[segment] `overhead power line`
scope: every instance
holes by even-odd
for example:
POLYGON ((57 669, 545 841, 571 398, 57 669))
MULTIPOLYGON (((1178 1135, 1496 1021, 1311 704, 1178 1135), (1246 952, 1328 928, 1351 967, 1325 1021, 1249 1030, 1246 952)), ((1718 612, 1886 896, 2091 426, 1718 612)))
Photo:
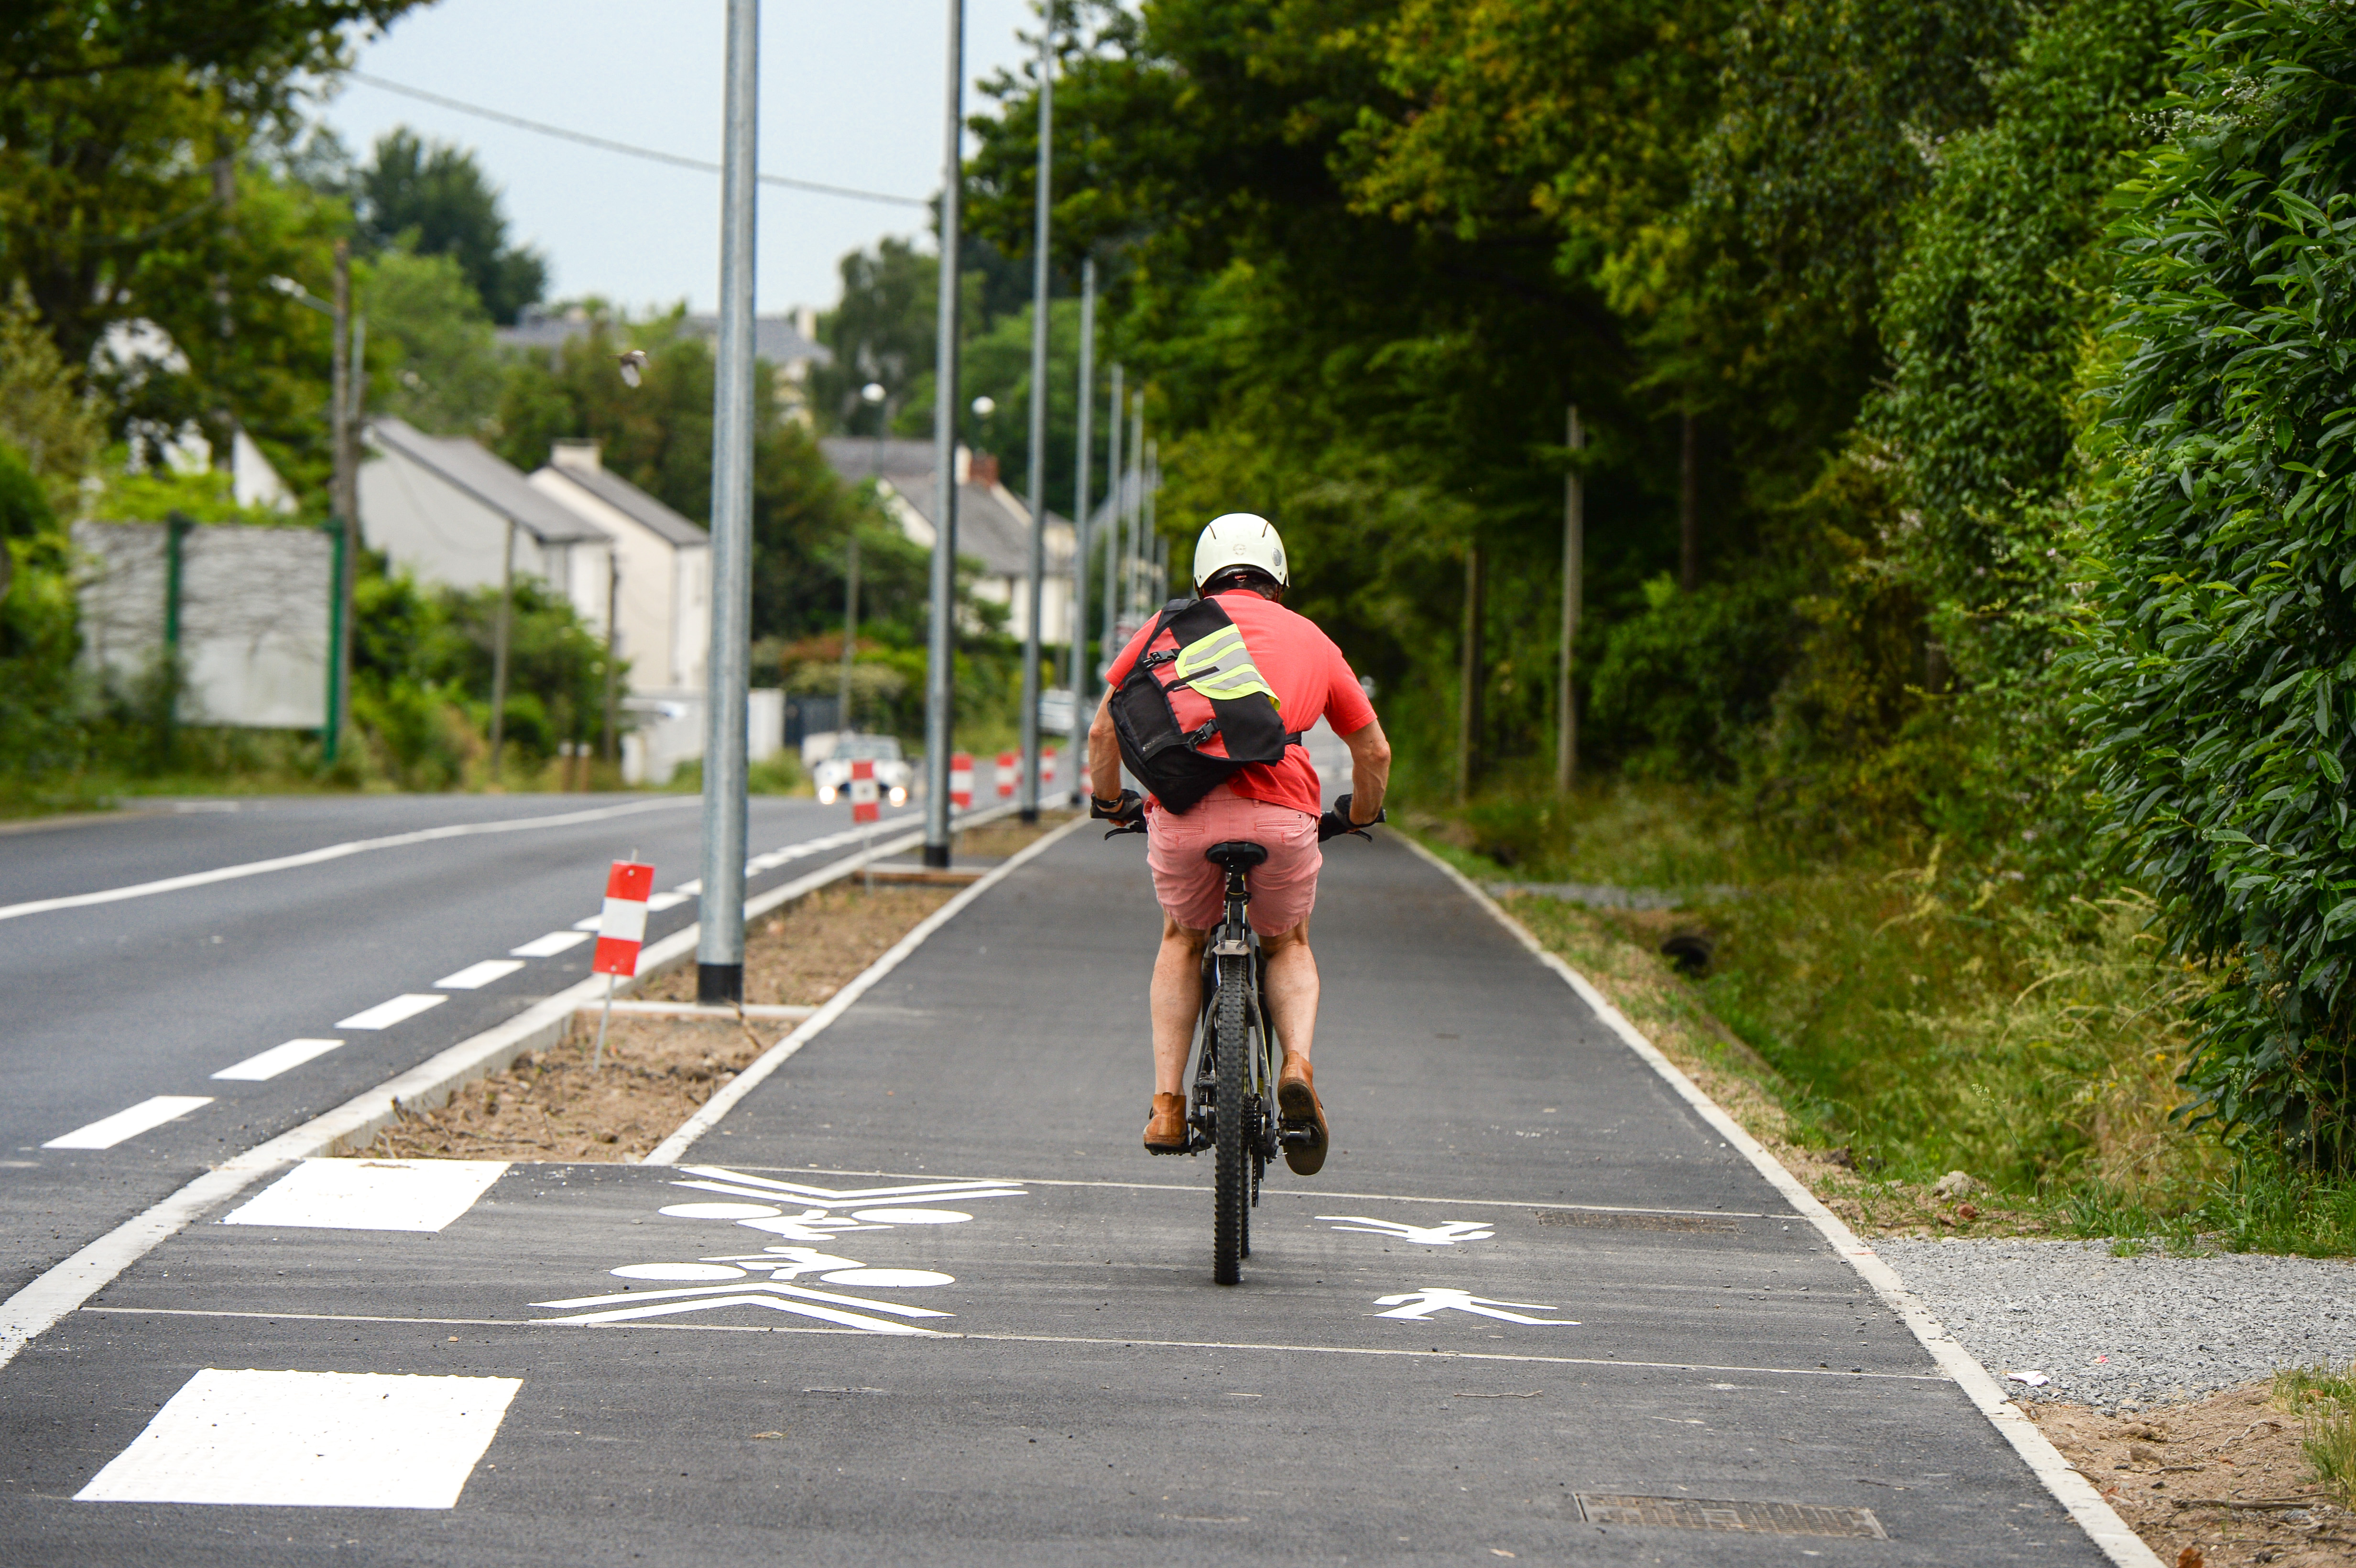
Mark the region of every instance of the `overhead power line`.
MULTIPOLYGON (((412 87, 356 69, 342 73, 352 80, 388 91, 487 120, 633 157, 713 174, 721 173, 723 165, 636 145, 526 118, 412 87)), ((929 209, 934 204, 928 200, 764 173, 756 176, 761 184, 891 205, 929 209)))

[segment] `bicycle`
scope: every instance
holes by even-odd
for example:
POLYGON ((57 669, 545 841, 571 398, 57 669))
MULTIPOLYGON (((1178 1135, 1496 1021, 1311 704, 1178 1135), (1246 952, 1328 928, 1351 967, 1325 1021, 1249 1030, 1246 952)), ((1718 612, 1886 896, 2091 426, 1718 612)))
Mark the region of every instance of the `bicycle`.
MULTIPOLYGON (((1268 848, 1248 839, 1213 844, 1204 856, 1226 873, 1223 917, 1205 941, 1202 974, 1203 997, 1190 1051, 1194 1068, 1188 1083, 1186 1155, 1214 1151, 1214 1281, 1226 1286, 1240 1283, 1240 1262, 1249 1255, 1249 1211, 1258 1205, 1266 1168, 1288 1143, 1305 1144, 1316 1136, 1309 1127, 1285 1128, 1276 1110, 1276 1086, 1283 1054, 1268 1004, 1260 942, 1248 923, 1249 871, 1267 859, 1268 848)), ((1341 831, 1371 839, 1373 836, 1347 824, 1347 796, 1340 802, 1341 831)), ((1148 831, 1141 818, 1108 832, 1105 837, 1148 831)))

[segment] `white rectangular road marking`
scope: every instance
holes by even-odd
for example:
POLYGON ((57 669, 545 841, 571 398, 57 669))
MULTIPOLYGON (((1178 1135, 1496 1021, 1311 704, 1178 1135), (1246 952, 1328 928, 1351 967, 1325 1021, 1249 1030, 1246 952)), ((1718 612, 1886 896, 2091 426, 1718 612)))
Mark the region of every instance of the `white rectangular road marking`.
POLYGON ((602 915, 591 915, 574 923, 573 930, 594 933, 598 929, 602 919, 602 915))
POLYGON ((410 1161, 346 1158, 308 1158, 223 1219, 223 1224, 437 1232, 466 1212, 509 1167, 504 1161, 428 1160, 410 1161))
POLYGON ((213 1102, 210 1096, 155 1096, 44 1144, 43 1147, 68 1149, 106 1149, 213 1102))
POLYGON ((434 982, 438 989, 475 989, 524 968, 523 962, 513 959, 488 959, 476 963, 434 982))
POLYGON ((340 1047, 341 1040, 304 1038, 290 1040, 244 1060, 211 1075, 215 1080, 265 1081, 340 1047))
POLYGON ((651 912, 662 912, 691 901, 691 894, 675 891, 653 894, 648 901, 647 907, 651 912))
POLYGON ((497 1433, 520 1379, 205 1369, 186 1382, 134 1442, 94 1477, 75 1499, 232 1505, 453 1509, 475 1467, 497 1433))
POLYGON ((372 1030, 389 1028, 446 1001, 447 997, 440 995, 413 993, 399 996, 337 1021, 335 1027, 342 1029, 372 1030))
POLYGON ((589 933, 574 930, 566 930, 551 933, 510 950, 511 955, 526 958, 546 957, 560 954, 588 939, 589 933))

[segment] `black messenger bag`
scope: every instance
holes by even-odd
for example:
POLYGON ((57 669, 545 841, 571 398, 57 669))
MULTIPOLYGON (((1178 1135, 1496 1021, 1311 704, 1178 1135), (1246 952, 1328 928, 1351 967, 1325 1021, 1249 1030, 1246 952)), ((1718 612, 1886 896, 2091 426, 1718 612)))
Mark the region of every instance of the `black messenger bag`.
POLYGON ((1131 774, 1170 811, 1183 815, 1246 764, 1278 763, 1301 734, 1286 731, 1276 695, 1256 669, 1241 633, 1215 598, 1171 601, 1161 613, 1136 662, 1108 701, 1122 758, 1131 774))

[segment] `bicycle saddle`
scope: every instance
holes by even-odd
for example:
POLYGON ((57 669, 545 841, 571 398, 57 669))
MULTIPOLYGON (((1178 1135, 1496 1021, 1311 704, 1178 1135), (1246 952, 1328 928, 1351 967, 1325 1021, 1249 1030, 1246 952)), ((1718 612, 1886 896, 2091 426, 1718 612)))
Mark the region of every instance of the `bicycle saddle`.
POLYGON ((1263 863, 1269 853, 1264 846, 1252 841, 1230 840, 1213 845, 1205 851, 1205 859, 1230 870, 1248 870, 1263 863))

